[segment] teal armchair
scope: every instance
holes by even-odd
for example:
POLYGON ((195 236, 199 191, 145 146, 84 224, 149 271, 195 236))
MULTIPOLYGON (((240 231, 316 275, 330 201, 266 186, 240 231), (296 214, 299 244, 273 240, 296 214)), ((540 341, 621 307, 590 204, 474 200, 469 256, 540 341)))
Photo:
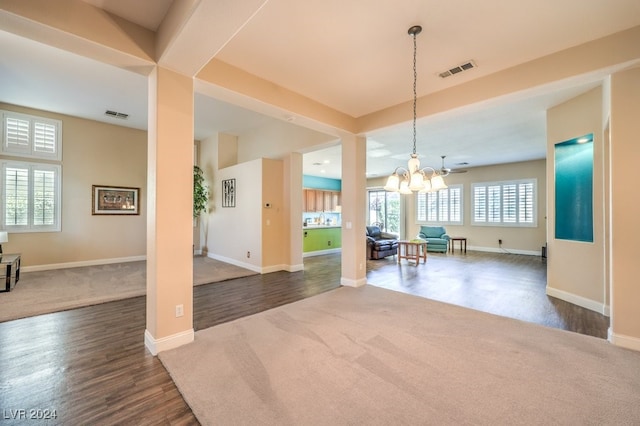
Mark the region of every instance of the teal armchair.
POLYGON ((421 226, 417 238, 423 239, 427 241, 427 251, 434 252, 441 252, 446 253, 448 249, 449 239, 450 241, 450 236, 446 234, 446 229, 441 226, 421 226))

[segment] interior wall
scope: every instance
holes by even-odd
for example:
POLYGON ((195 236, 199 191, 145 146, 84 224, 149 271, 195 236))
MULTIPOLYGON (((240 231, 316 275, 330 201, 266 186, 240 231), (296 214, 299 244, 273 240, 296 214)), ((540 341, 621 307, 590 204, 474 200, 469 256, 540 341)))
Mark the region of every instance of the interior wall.
MULTIPOLYGON (((208 256, 257 271, 261 272, 262 262, 262 186, 261 182, 262 170, 262 159, 242 163, 214 171, 213 187, 217 188, 213 192, 213 207, 209 217, 209 228, 207 242, 208 256), (235 207, 222 207, 222 181, 227 179, 235 179, 236 196, 235 207)), ((215 161, 213 157, 203 158, 202 160, 206 165, 215 161)))
POLYGON ((547 284, 547 293, 551 295, 602 313, 606 312, 604 293, 605 286, 604 257, 604 153, 602 114, 603 102, 602 87, 599 87, 547 111, 548 162, 547 166, 548 188, 548 230, 547 235, 549 247, 547 284), (592 133, 594 134, 593 203, 593 243, 555 239, 555 223, 554 146, 558 143, 592 133))
POLYGON ((640 178, 640 168, 637 163, 640 156, 640 144, 637 139, 640 132, 640 121, 637 116, 640 109, 640 67, 614 74, 611 80, 611 120, 610 124, 611 138, 611 189, 611 267, 612 271, 611 292, 611 342, 640 351, 640 322, 638 314, 640 303, 640 287, 637 282, 640 275, 640 263, 638 259, 638 241, 640 241, 640 227, 637 222, 640 215, 640 205, 635 188, 640 178))
MULTIPOLYGON (((546 240, 546 160, 536 160, 523 162, 504 164, 492 166, 467 168, 467 173, 453 173, 444 178, 448 185, 463 184, 463 225, 445 225, 448 234, 452 236, 462 236, 467 238, 468 249, 483 251, 504 252, 539 255, 546 240), (537 180, 537 196, 538 206, 536 227, 476 226, 471 224, 471 184, 476 183, 525 179, 533 178, 537 180), (501 248, 498 243, 498 238, 504 240, 501 248)), ((416 219, 415 196, 407 195, 403 197, 406 221, 401 238, 411 239, 416 237, 421 226, 416 219)), ((386 182, 386 178, 370 179, 367 184, 368 188, 382 188, 386 182)))
MULTIPOLYGON (((108 260, 142 259, 146 253, 146 214, 147 132, 75 117, 0 103, 2 109, 62 120, 62 197, 61 202, 62 232, 11 233, 8 243, 3 244, 4 251, 22 253, 22 267, 50 268, 95 263, 103 263, 108 260), (126 216, 92 215, 92 185, 123 186, 140 188, 140 215, 126 216)), ((5 155, 3 158, 15 159, 5 155)))

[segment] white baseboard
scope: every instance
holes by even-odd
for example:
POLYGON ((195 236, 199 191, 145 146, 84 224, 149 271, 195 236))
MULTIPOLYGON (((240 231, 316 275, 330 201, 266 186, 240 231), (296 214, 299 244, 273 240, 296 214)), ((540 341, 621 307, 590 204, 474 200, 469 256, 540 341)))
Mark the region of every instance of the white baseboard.
POLYGON ((339 253, 341 252, 341 248, 333 248, 335 249, 320 250, 311 252, 307 252, 303 253, 303 258, 306 257, 310 257, 324 255, 328 254, 339 253))
POLYGON ((255 265, 239 261, 235 259, 222 256, 210 252, 207 253, 207 257, 227 263, 247 269, 251 270, 258 273, 263 273, 262 268, 255 265))
POLYGON ((557 298, 582 307, 599 313, 605 315, 607 311, 604 304, 590 299, 585 298, 581 296, 551 287, 547 286, 546 289, 546 294, 553 297, 557 298))
POLYGON ((366 277, 361 279, 355 280, 350 279, 343 277, 341 277, 340 282, 341 285, 349 287, 360 287, 366 285, 367 281, 366 282, 366 277))
POLYGON ((289 272, 294 272, 303 271, 304 269, 304 264, 299 264, 295 265, 284 265, 287 267, 283 270, 285 270, 289 272))
POLYGON ((144 339, 145 345, 152 355, 156 356, 160 352, 176 348, 192 342, 194 341, 194 330, 190 329, 173 335, 158 339, 155 339, 148 330, 145 330, 144 339))
POLYGON ((640 351, 640 338, 623 335, 614 333, 610 327, 608 333, 608 341, 613 344, 624 348, 633 350, 640 351))
MULTIPOLYGON (((468 246, 468 250, 486 252, 500 253, 507 254, 516 254, 537 256, 541 256, 541 251, 531 250, 524 250, 501 248, 486 247, 476 246, 468 246)), ((457 253, 460 250, 456 250, 457 253)))
POLYGON ((118 258, 100 259, 53 264, 26 266, 20 268, 24 272, 31 272, 61 269, 90 266, 102 265, 146 260, 146 255, 136 256, 118 258))
POLYGON ((207 257, 228 263, 251 270, 258 273, 262 274, 280 271, 295 272, 304 270, 304 264, 292 265, 282 264, 263 267, 259 267, 255 265, 250 264, 238 261, 238 260, 214 254, 215 253, 207 253, 207 257))

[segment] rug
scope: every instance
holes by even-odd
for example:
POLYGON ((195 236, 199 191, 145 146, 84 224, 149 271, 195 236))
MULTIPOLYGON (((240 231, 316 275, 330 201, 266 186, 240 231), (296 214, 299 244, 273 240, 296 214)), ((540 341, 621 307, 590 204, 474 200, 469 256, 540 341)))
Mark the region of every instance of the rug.
MULTIPOLYGON (((145 295, 146 291, 146 261, 130 262, 42 271, 21 273, 20 280, 12 291, 7 293, 0 293, 0 322, 86 306, 145 295)), ((224 281, 256 274, 256 272, 206 257, 199 256, 194 258, 193 275, 194 285, 199 285, 224 281)))
POLYGON ((623 425, 640 424, 640 353, 613 346, 604 340, 493 315, 367 285, 361 288, 341 288, 297 302, 197 332, 193 343, 158 355, 202 425, 295 425, 510 424, 608 424, 623 425))

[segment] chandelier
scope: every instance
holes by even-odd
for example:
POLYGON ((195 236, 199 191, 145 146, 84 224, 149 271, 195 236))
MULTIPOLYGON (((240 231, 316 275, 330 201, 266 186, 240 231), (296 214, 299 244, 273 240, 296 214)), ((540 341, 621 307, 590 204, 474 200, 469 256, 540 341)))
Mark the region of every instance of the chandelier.
POLYGON ((406 169, 402 167, 397 167, 393 173, 388 178, 384 187, 385 191, 398 192, 402 194, 410 194, 414 192, 433 192, 447 188, 443 178, 438 170, 428 166, 421 169, 420 164, 416 150, 416 119, 417 89, 416 55, 417 53, 416 36, 422 31, 422 26, 412 26, 407 33, 413 37, 413 72, 414 76, 413 89, 413 150, 406 169))

